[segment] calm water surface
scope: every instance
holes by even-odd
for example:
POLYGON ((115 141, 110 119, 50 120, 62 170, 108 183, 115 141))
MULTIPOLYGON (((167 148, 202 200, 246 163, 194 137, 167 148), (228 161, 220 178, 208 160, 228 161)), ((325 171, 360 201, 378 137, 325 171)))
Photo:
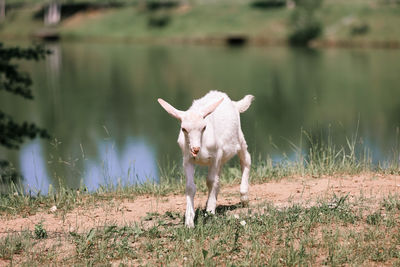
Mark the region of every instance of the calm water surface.
MULTIPOLYGON (((159 179, 159 168, 165 166, 167 161, 174 161, 180 164, 181 154, 176 141, 180 124, 160 107, 156 100, 160 96, 179 109, 187 109, 193 100, 215 89, 227 92, 235 101, 247 94, 255 94, 256 100, 248 111, 241 115, 243 129, 252 154, 263 159, 268 155, 278 162, 285 155, 292 158, 294 154, 292 143, 299 145, 302 130, 315 137, 323 139, 330 136, 336 146, 346 146, 346 138, 357 136, 357 144, 370 149, 375 163, 393 156, 397 142, 396 130, 400 125, 400 50, 348 50, 344 49, 312 50, 281 48, 255 48, 233 49, 222 47, 188 46, 143 46, 127 44, 61 43, 48 45, 53 52, 46 60, 38 63, 24 63, 22 67, 33 74, 35 101, 27 101, 4 93, 0 95, 0 107, 20 120, 33 121, 47 129, 53 136, 52 140, 35 140, 28 142, 18 151, 10 151, 0 148, 0 158, 9 159, 20 169, 24 177, 23 183, 33 189, 46 193, 49 184, 58 185, 60 181, 65 185, 75 188, 83 183, 92 191, 102 184, 133 183, 159 179)), ((305 142, 303 150, 308 151, 305 142)))

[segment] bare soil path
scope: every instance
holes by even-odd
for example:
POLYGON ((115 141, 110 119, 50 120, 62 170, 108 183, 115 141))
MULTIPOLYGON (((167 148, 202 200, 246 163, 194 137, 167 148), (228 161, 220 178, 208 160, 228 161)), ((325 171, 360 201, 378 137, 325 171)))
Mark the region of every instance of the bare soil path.
MULTIPOLYGON (((92 228, 111 224, 124 225, 141 221, 147 214, 156 212, 162 214, 168 211, 184 214, 186 206, 185 196, 176 194, 162 197, 146 196, 139 196, 135 200, 115 201, 104 203, 100 201, 95 207, 87 208, 77 208, 65 214, 58 212, 42 211, 28 217, 0 218, 0 237, 5 236, 8 232, 34 229, 35 224, 42 222, 45 229, 52 232, 66 232, 70 231, 81 232, 86 231, 92 228)), ((250 190, 250 206, 256 206, 264 202, 268 202, 278 206, 286 206, 292 203, 311 203, 323 198, 330 198, 333 194, 340 195, 347 195, 351 198, 363 197, 377 200, 377 202, 390 194, 395 195, 400 193, 400 175, 382 175, 374 173, 353 176, 324 177, 320 178, 302 177, 294 177, 278 181, 251 185, 250 190)), ((219 194, 218 205, 224 206, 235 205, 239 203, 239 185, 222 187, 219 194)), ((208 196, 201 192, 196 194, 194 206, 204 208, 208 196)))

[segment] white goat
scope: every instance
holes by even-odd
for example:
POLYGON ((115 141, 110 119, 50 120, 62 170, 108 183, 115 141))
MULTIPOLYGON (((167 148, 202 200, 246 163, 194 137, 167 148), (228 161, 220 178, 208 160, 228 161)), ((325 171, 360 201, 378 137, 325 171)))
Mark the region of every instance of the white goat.
POLYGON ((196 191, 196 187, 194 183, 194 164, 209 166, 207 181, 208 190, 209 192, 206 210, 213 214, 215 213, 217 197, 219 189, 219 177, 222 165, 238 153, 242 170, 242 178, 240 187, 241 203, 248 205, 248 181, 250 170, 251 160, 250 155, 247 150, 247 145, 241 129, 240 118, 240 114, 248 109, 255 96, 249 95, 245 96, 241 101, 233 101, 224 93, 216 91, 211 91, 203 97, 194 101, 191 107, 186 111, 178 110, 159 97, 158 101, 163 108, 171 115, 181 121, 181 128, 178 139, 178 143, 183 153, 183 164, 186 176, 186 195, 187 203, 185 217, 185 225, 188 227, 194 227, 194 219, 195 215, 194 206, 194 196, 196 191))

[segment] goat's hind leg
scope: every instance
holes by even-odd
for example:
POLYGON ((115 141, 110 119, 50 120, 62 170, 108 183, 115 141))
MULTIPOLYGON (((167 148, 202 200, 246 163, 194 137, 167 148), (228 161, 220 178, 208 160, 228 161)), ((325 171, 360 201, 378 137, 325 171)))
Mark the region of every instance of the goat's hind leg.
POLYGON ((240 161, 242 172, 242 178, 240 186, 240 193, 241 197, 240 197, 242 205, 247 206, 249 202, 248 192, 249 186, 249 179, 251 164, 251 158, 249 153, 247 150, 247 145, 244 139, 244 137, 241 145, 241 149, 238 153, 238 154, 240 161))

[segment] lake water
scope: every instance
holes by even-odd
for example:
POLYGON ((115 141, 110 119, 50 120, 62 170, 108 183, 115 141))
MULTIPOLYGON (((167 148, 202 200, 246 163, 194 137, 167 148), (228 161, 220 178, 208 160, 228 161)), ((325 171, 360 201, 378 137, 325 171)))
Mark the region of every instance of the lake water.
POLYGON ((45 60, 38 63, 23 63, 23 69, 30 71, 34 82, 35 101, 29 101, 4 93, 0 95, 1 109, 20 120, 32 121, 48 130, 53 138, 49 140, 35 140, 26 142, 19 151, 10 151, 0 147, 0 157, 12 161, 23 174, 25 186, 47 193, 48 184, 58 185, 60 181, 67 186, 75 188, 84 183, 90 190, 94 190, 101 184, 132 183, 159 179, 159 169, 169 161, 181 162, 181 153, 176 142, 180 124, 162 109, 156 101, 160 96, 179 109, 187 109, 193 100, 202 96, 210 90, 222 90, 235 100, 252 93, 256 98, 250 109, 241 115, 243 129, 252 155, 262 159, 268 155, 278 162, 284 156, 293 157, 294 153, 292 143, 299 145, 302 130, 313 136, 323 138, 331 137, 336 146, 346 146, 346 138, 357 136, 357 143, 371 150, 373 162, 383 161, 392 156, 398 137, 396 130, 400 125, 400 50, 336 49, 316 50, 275 47, 255 47, 235 48, 200 46, 150 46, 146 45, 97 43, 58 43, 46 45, 54 53, 45 60))

